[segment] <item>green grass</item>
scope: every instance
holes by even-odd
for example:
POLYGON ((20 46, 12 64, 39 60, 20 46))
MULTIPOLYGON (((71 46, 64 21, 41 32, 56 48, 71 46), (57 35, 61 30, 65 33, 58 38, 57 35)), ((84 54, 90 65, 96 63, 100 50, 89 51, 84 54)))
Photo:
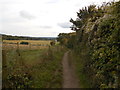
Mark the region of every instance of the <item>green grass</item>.
POLYGON ((17 60, 18 62, 18 60, 21 61, 21 60, 27 65, 33 65, 41 61, 40 58, 41 58, 41 54, 47 50, 19 50, 20 54, 20 55, 19 57, 16 51, 17 50, 10 50, 8 51, 7 52, 7 56, 6 54, 7 62, 7 63, 9 67, 11 63, 13 66, 13 62, 15 65, 17 60))
POLYGON ((54 46, 56 47, 51 47, 50 49, 32 50, 19 50, 20 56, 18 54, 16 50, 8 50, 6 56, 7 63, 8 75, 5 80, 7 82, 3 83, 6 84, 7 87, 17 87, 21 88, 25 87, 40 88, 61 88, 62 86, 62 66, 61 62, 63 55, 65 51, 64 49, 58 46, 54 46), (20 84, 22 83, 23 85, 20 84), (25 75, 27 76, 24 76, 25 75))
MULTIPOLYGON (((43 64, 34 66, 33 69, 34 75, 33 75, 35 79, 34 80, 34 87, 37 88, 61 88, 62 86, 62 65, 61 63, 62 57, 64 53, 65 52, 60 52, 52 50, 52 52, 49 52, 53 54, 52 57, 49 57, 48 55, 47 60, 48 58, 47 62, 46 60, 45 61, 43 64)), ((45 59, 46 59, 46 56, 43 55, 43 59, 45 59)))
POLYGON ((88 80, 90 80, 88 76, 84 73, 84 63, 85 57, 82 57, 82 55, 75 55, 74 51, 73 53, 72 51, 72 57, 75 65, 76 71, 76 73, 79 78, 79 82, 80 88, 91 88, 90 81, 88 80))
POLYGON ((33 66, 34 65, 37 63, 40 63, 41 61, 42 53, 43 53, 47 50, 41 50, 43 49, 39 50, 30 50, 20 51, 22 58, 23 59, 25 64, 33 66))

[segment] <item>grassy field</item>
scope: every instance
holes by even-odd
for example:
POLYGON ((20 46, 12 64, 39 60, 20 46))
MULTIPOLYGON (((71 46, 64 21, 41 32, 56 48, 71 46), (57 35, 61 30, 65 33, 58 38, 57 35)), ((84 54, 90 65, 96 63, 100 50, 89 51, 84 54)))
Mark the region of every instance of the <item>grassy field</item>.
MULTIPOLYGON (((16 49, 4 49, 5 59, 4 61, 6 61, 6 67, 3 68, 3 72, 6 72, 4 73, 3 74, 3 87, 6 88, 61 88, 62 86, 62 65, 61 63, 62 57, 65 51, 66 50, 59 46, 52 46, 50 47, 37 49, 20 49, 22 48, 16 49)), ((37 44, 42 42, 43 44, 49 44, 49 41, 44 41, 46 43, 43 43, 43 41, 34 41, 33 42, 29 40, 32 43, 37 43, 37 44)), ((11 39, 10 41, 5 41, 11 43, 11 39)), ((16 42, 18 41, 13 41, 12 39, 12 42, 16 42)))
POLYGON ((23 42, 28 42, 32 44, 50 44, 51 41, 49 40, 3 40, 3 42, 8 43, 15 43, 20 42, 18 43, 23 42))
POLYGON ((27 50, 31 49, 34 50, 32 49, 37 49, 48 48, 50 46, 50 42, 52 41, 48 40, 3 40, 3 49, 17 49, 18 48, 18 44, 16 43, 19 43, 19 47, 21 49, 29 49, 27 50), (22 42, 28 42, 29 44, 28 45, 22 44, 20 44, 22 42))

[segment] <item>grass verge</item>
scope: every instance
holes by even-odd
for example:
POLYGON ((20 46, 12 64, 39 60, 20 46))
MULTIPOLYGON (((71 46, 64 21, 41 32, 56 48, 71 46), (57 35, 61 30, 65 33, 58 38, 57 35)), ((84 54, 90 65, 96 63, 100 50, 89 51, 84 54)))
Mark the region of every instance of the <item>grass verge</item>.
POLYGON ((91 87, 90 83, 89 78, 86 74, 84 70, 84 61, 86 57, 82 57, 84 56, 82 54, 78 55, 77 55, 73 52, 71 52, 72 58, 74 59, 72 59, 74 64, 75 64, 76 73, 79 78, 79 82, 80 88, 91 88, 91 87))

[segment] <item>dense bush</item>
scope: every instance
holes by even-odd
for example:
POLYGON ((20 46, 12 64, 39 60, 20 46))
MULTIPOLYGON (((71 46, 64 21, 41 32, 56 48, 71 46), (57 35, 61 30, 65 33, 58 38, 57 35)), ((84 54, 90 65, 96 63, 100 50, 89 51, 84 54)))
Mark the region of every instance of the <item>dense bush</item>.
POLYGON ((91 87, 102 88, 115 88, 120 87, 120 79, 118 78, 120 74, 119 67, 120 69, 120 16, 119 18, 120 12, 120 8, 119 10, 120 5, 120 1, 117 2, 107 3, 102 5, 102 6, 98 8, 97 9, 95 5, 91 5, 80 10, 79 11, 77 14, 78 18, 75 20, 71 19, 70 22, 72 22, 72 30, 76 31, 76 35, 74 37, 69 34, 65 35, 66 34, 62 34, 62 36, 59 36, 62 43, 64 45, 74 50, 77 56, 82 58, 82 64, 83 68, 79 70, 83 73, 89 78, 89 82, 91 85, 91 87), (62 41, 64 40, 68 41, 66 42, 62 41))
POLYGON ((23 44, 28 45, 30 43, 26 42, 20 42, 20 44, 23 44))
POLYGON ((17 89, 18 88, 32 88, 32 82, 33 84, 31 75, 26 72, 27 73, 23 72, 22 73, 18 72, 20 73, 12 73, 8 75, 7 80, 9 85, 6 87, 12 88, 10 87, 15 88, 17 89))
POLYGON ((109 19, 105 20, 99 24, 98 28, 97 29, 97 33, 96 31, 97 38, 93 38, 97 40, 93 42, 93 50, 92 54, 93 66, 96 73, 96 77, 101 80, 100 81, 99 83, 101 86, 102 87, 118 87, 116 80, 116 77, 118 77, 117 73, 118 61, 120 59, 119 56, 120 51, 119 48, 118 36, 119 37, 118 35, 117 37, 118 31, 115 24, 117 23, 115 22, 117 22, 115 18, 107 18, 109 19))
POLYGON ((55 44, 55 41, 51 41, 50 44, 52 46, 56 45, 55 44))

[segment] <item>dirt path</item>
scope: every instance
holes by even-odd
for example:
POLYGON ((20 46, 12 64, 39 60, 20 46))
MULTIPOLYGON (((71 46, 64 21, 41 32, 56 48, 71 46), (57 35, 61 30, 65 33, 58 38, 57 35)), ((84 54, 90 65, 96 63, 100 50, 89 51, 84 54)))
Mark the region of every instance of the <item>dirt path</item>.
POLYGON ((73 65, 71 60, 70 59, 69 55, 69 51, 65 53, 63 59, 62 63, 63 67, 63 88, 79 88, 79 85, 77 77, 75 74, 74 65, 73 65))

